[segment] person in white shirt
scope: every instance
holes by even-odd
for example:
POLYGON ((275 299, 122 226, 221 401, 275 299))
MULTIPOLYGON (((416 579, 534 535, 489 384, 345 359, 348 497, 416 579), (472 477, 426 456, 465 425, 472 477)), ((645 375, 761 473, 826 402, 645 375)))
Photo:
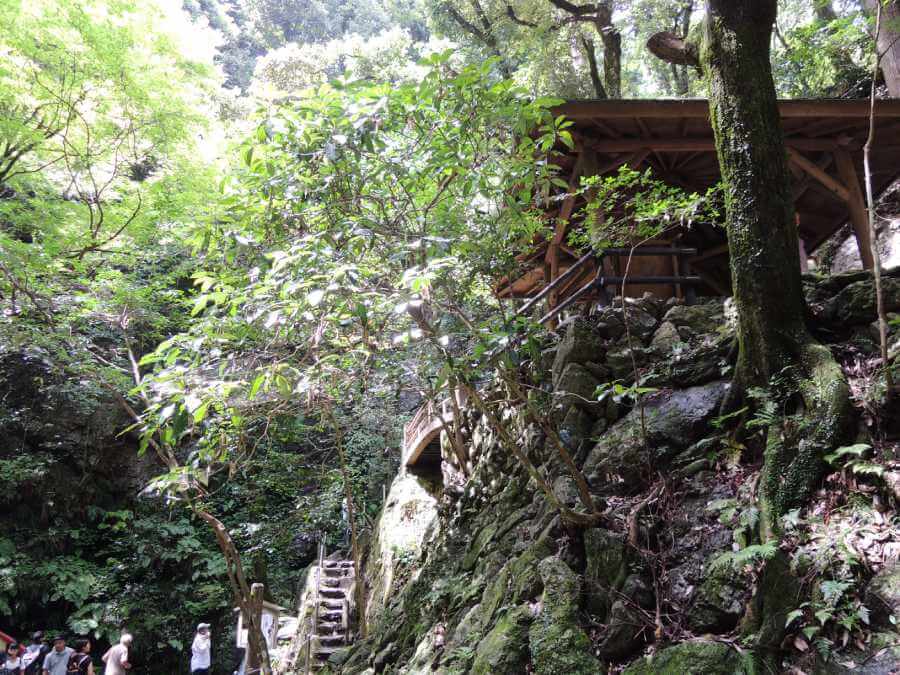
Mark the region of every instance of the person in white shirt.
POLYGON ((120 637, 119 644, 113 646, 103 655, 102 660, 105 664, 104 675, 126 675, 126 671, 132 667, 129 661, 129 648, 134 640, 130 634, 125 633, 120 637))
POLYGON ((192 653, 191 662, 191 675, 209 675, 211 664, 211 638, 209 630, 211 624, 203 623, 198 624, 191 648, 192 653))

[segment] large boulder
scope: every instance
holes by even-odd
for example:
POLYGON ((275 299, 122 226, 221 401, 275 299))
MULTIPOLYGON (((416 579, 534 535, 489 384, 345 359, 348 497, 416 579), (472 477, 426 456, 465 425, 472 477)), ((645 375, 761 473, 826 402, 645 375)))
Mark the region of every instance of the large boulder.
POLYGON ((656 469, 700 438, 706 430, 708 421, 715 415, 729 385, 723 381, 676 391, 662 391, 644 399, 643 424, 640 409, 636 407, 608 430, 590 452, 584 466, 584 471, 593 483, 599 482, 604 474, 618 475, 627 480, 640 478, 651 466, 656 469), (647 428, 645 445, 641 427, 647 428))
POLYGON ((590 323, 582 319, 575 319, 568 327, 564 336, 557 347, 552 368, 553 384, 557 382, 568 364, 573 363, 583 364, 589 362, 602 362, 604 354, 603 340, 590 323))
POLYGON ((649 610, 653 603, 653 594, 646 583, 637 575, 631 575, 625 581, 612 604, 606 624, 596 649, 598 656, 605 660, 620 661, 630 656, 643 646, 647 638, 646 613, 640 609, 649 610))
POLYGON ((677 305, 669 310, 665 315, 663 321, 672 324, 683 338, 689 338, 696 335, 714 333, 723 325, 724 313, 722 303, 715 301, 709 303, 690 305, 677 305))
POLYGON ((750 675, 754 670, 749 658, 741 655, 737 650, 727 644, 703 640, 698 640, 679 644, 661 650, 649 657, 639 659, 631 664, 623 671, 623 675, 750 675))
POLYGON ((697 591, 694 603, 688 614, 688 624, 697 633, 720 633, 729 631, 735 627, 743 614, 747 595, 745 585, 738 574, 729 564, 711 567, 707 566, 707 575, 697 591))
POLYGON ((576 406, 584 411, 595 415, 599 414, 601 407, 597 400, 595 391, 600 382, 587 368, 580 364, 572 362, 566 365, 556 382, 556 396, 561 404, 567 409, 571 406, 576 406))
MULTIPOLYGON (((865 279, 848 284, 833 296, 820 302, 810 304, 809 309, 815 319, 819 321, 846 326, 860 324, 868 324, 877 318, 874 283, 870 277, 865 279)), ((900 279, 885 277, 882 282, 885 310, 889 312, 900 310, 900 279)))
POLYGON ((891 621, 891 616, 896 621, 900 621, 900 563, 895 563, 887 566, 874 576, 867 587, 865 603, 871 613, 871 619, 874 625, 891 628, 896 625, 891 621))
POLYGON ((586 564, 584 575, 586 596, 586 607, 588 611, 604 620, 612 605, 616 592, 623 586, 628 574, 629 550, 624 535, 609 531, 595 528, 587 531, 584 536, 584 541, 586 564))
POLYGON ((479 642, 471 671, 474 675, 518 675, 525 671, 528 658, 528 628, 534 618, 527 604, 514 608, 502 616, 488 634, 479 642))
POLYGON ((594 675, 600 671, 600 664, 592 655, 592 642, 578 623, 578 608, 580 597, 580 584, 577 576, 559 557, 551 556, 541 561, 538 566, 544 589, 541 597, 540 612, 529 630, 529 642, 533 672, 537 675, 594 675))

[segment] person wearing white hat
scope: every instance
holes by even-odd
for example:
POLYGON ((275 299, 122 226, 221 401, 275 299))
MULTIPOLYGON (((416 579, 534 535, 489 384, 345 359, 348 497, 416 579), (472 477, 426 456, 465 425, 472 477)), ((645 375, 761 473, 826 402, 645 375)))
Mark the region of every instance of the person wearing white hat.
POLYGON ((211 624, 205 623, 199 623, 197 628, 192 645, 191 670, 192 675, 209 675, 211 663, 211 638, 209 630, 211 624))

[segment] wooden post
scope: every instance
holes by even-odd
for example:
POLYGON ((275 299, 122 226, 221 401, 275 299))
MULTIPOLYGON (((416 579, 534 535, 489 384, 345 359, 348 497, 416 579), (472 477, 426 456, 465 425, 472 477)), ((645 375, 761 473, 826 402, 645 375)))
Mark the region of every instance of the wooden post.
POLYGON ((248 647, 247 658, 247 675, 254 675, 260 672, 260 665, 262 661, 261 651, 266 648, 264 635, 262 636, 263 644, 259 644, 256 637, 253 633, 252 626, 261 626, 262 613, 264 593, 265 586, 260 583, 253 583, 251 589, 249 607, 252 619, 248 617, 246 623, 248 630, 248 638, 247 643, 248 647))
POLYGON ((868 221, 868 216, 866 204, 852 157, 846 149, 838 149, 834 154, 839 174, 849 193, 848 206, 853 228, 864 269, 872 269, 874 265, 868 221))

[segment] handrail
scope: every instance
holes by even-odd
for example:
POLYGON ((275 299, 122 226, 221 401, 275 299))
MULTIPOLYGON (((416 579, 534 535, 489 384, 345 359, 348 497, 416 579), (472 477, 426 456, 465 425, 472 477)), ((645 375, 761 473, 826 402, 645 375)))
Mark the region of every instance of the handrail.
POLYGON ((564 273, 545 287, 535 296, 531 298, 516 311, 515 315, 520 315, 527 311, 538 302, 566 281, 574 276, 577 271, 596 254, 591 250, 585 254, 577 261, 564 273))
POLYGON ((526 310, 563 282, 575 269, 580 267, 589 256, 596 255, 601 264, 601 269, 596 276, 539 319, 538 323, 543 324, 557 316, 593 288, 603 289, 607 285, 615 286, 649 284, 683 284, 692 289, 687 293, 688 304, 692 303, 695 295, 694 286, 702 283, 702 277, 679 273, 672 275, 640 276, 601 276, 603 257, 607 255, 628 255, 632 256, 655 255, 673 255, 678 262, 676 273, 685 268, 681 261, 684 257, 696 255, 697 248, 684 247, 642 246, 644 247, 625 248, 613 247, 595 253, 593 249, 583 256, 564 274, 556 279, 536 296, 532 298, 516 312, 517 315, 526 310))
POLYGON ((325 546, 324 541, 320 538, 318 549, 318 561, 316 571, 316 582, 314 600, 314 608, 312 622, 307 639, 306 662, 306 674, 310 675, 311 671, 311 653, 312 639, 314 632, 318 630, 318 624, 320 597, 320 583, 323 567, 325 546))

